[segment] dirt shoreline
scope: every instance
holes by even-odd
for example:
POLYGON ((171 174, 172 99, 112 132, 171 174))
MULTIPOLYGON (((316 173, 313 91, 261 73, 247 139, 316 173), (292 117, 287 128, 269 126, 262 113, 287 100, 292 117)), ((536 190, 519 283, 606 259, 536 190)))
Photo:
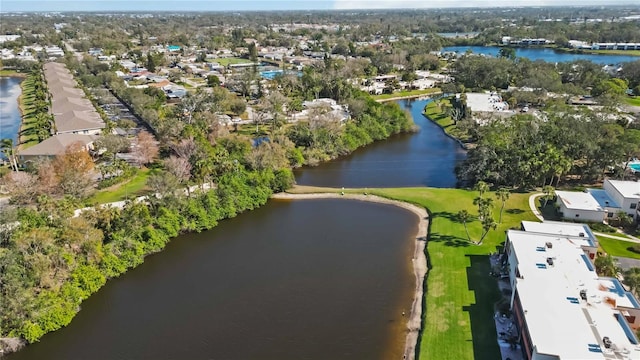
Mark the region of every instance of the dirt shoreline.
POLYGON ((403 354, 403 359, 414 360, 416 356, 416 349, 419 335, 421 328, 422 311, 424 294, 424 281, 427 271, 427 263, 425 249, 429 222, 428 213, 424 208, 408 203, 371 195, 328 193, 305 193, 301 194, 283 193, 272 194, 273 199, 289 200, 306 199, 325 199, 330 198, 356 200, 393 205, 403 208, 410 211, 420 218, 416 237, 413 259, 413 266, 416 283, 411 310, 407 324, 407 334, 403 354))

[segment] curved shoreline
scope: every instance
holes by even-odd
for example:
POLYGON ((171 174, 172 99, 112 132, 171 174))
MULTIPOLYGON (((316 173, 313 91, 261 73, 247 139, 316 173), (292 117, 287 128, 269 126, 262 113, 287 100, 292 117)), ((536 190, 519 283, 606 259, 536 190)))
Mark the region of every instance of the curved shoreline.
POLYGON ((427 263, 425 251, 429 221, 428 213, 426 209, 410 203, 389 199, 373 195, 348 194, 334 193, 304 193, 300 194, 284 193, 278 193, 271 196, 272 199, 287 200, 316 199, 345 199, 363 201, 393 205, 408 210, 419 217, 418 231, 416 236, 413 259, 413 266, 416 283, 414 295, 407 325, 408 332, 406 338, 403 354, 403 359, 413 360, 416 356, 416 348, 422 324, 422 312, 424 293, 424 282, 427 271, 427 263))

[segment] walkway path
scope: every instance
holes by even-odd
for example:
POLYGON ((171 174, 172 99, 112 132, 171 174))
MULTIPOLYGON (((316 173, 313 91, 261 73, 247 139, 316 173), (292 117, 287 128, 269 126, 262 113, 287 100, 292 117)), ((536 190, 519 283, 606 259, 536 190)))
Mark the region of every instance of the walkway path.
POLYGON ((425 252, 429 220, 426 209, 409 203, 404 202, 371 195, 348 194, 342 193, 304 193, 300 194, 284 193, 273 194, 271 198, 278 199, 313 199, 336 198, 356 200, 379 203, 394 205, 409 210, 419 217, 420 221, 416 237, 414 253, 412 261, 414 270, 415 280, 415 290, 414 297, 407 325, 408 331, 405 344, 403 359, 410 360, 414 360, 416 356, 416 348, 418 341, 421 324, 424 293, 423 287, 425 276, 427 272, 427 264, 425 252))
POLYGON ((535 203, 537 197, 545 195, 544 193, 534 193, 536 194, 532 194, 529 198, 529 204, 530 208, 533 213, 540 221, 544 221, 544 218, 538 209, 535 203))

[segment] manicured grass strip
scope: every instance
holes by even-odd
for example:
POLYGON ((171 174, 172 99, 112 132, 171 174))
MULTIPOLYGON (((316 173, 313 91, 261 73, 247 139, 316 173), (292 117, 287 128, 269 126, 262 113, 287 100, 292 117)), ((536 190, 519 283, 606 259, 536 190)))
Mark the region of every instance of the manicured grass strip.
POLYGON ((632 97, 628 96, 624 98, 624 102, 632 106, 640 106, 640 96, 638 96, 632 97))
POLYGON ((604 237, 597 236, 599 242, 601 247, 610 255, 614 256, 631 258, 636 259, 640 259, 640 254, 629 250, 633 246, 640 246, 640 244, 634 242, 612 239, 604 237))
POLYGON ((240 64, 251 63, 253 62, 247 59, 237 58, 217 58, 215 59, 209 59, 206 61, 210 62, 214 62, 218 63, 223 66, 227 66, 230 64, 240 64))
MULTIPOLYGON (((455 219, 457 212, 464 209, 474 216, 478 213, 473 201, 478 192, 459 189, 412 188, 395 189, 344 189, 350 193, 367 193, 417 204, 428 209, 430 216, 430 224, 427 247, 430 265, 425 291, 425 310, 423 324, 423 332, 419 341, 419 358, 445 360, 498 359, 500 354, 493 317, 495 304, 501 297, 495 278, 489 276, 490 267, 489 254, 504 242, 506 229, 519 227, 521 220, 537 221, 528 206, 529 193, 512 193, 505 206, 502 223, 485 238, 483 245, 477 246, 469 243, 463 225, 455 219)), ((479 222, 475 220, 467 224, 472 240, 478 240, 482 230, 479 222)), ((342 190, 313 187, 296 187, 291 192, 338 192, 342 190)), ((501 202, 494 199, 494 218, 498 219, 501 202)), ((484 196, 496 197, 491 193, 484 196)))
POLYGON ((380 100, 391 99, 401 97, 427 95, 441 92, 440 88, 429 88, 431 89, 418 90, 402 91, 389 94, 374 95, 371 97, 375 100, 380 100))
POLYGON ((150 192, 146 187, 146 183, 148 178, 151 174, 153 170, 147 169, 139 171, 132 179, 115 187, 110 188, 99 191, 91 197, 90 202, 100 204, 114 202, 149 194, 150 192))
POLYGON ((19 98, 19 105, 22 115, 22 122, 19 134, 19 146, 21 149, 25 149, 38 143, 38 138, 36 132, 36 117, 35 119, 36 111, 34 105, 35 96, 34 79, 32 76, 27 76, 27 78, 21 83, 22 93, 19 98))

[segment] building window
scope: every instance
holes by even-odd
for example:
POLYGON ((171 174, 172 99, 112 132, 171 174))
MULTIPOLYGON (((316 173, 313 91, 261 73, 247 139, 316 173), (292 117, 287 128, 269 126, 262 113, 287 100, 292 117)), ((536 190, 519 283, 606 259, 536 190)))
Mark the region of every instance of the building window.
POLYGON ((607 217, 610 218, 612 218, 614 214, 612 212, 608 212, 610 213, 607 213, 607 217))
POLYGON ((575 216, 577 219, 580 215, 579 214, 575 214, 575 216))
POLYGON ((630 205, 630 209, 636 209, 637 205, 637 203, 631 203, 630 205))

